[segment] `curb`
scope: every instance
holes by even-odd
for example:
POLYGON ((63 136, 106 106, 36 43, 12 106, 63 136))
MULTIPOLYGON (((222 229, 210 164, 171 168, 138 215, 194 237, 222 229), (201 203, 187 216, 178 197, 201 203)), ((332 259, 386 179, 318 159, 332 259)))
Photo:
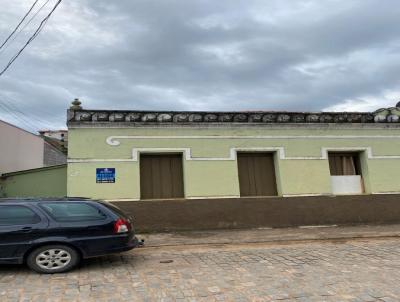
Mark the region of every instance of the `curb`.
MULTIPOLYGON (((249 244, 258 245, 271 245, 276 244, 280 245, 301 244, 305 243, 326 242, 332 242, 334 243, 351 241, 374 240, 396 239, 400 238, 400 234, 388 234, 386 235, 355 235, 349 236, 327 237, 310 238, 300 239, 286 239, 258 240, 251 240, 236 242, 234 241, 217 243, 215 242, 188 243, 170 244, 145 244, 142 248, 184 247, 182 246, 189 247, 214 246, 216 247, 223 246, 240 246, 249 244)), ((145 241, 148 242, 149 238, 145 241)), ((138 236, 140 237, 140 233, 138 236)))

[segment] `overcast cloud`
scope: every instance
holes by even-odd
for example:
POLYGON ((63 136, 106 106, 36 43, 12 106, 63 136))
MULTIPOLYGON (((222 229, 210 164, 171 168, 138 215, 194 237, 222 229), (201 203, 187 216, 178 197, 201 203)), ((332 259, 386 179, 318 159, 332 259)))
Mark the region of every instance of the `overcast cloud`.
MULTIPOLYGON (((400 5, 398 0, 306 0, 302 1, 288 0, 140 0, 64 0, 40 35, 14 64, 0 79, 0 118, 27 128, 65 127, 65 111, 74 97, 80 97, 85 108, 105 109, 194 110, 277 110, 300 111, 339 110, 373 111, 381 107, 393 106, 400 98, 400 5), (4 103, 25 113, 33 124, 21 121, 21 113, 17 118, 6 109, 4 103)), ((34 0, 0 0, 0 42, 4 40, 31 5, 34 0)), ((50 0, 48 5, 6 50, 0 52, 0 66, 4 66, 12 55, 20 48, 56 0, 50 0)), ((40 0, 38 7, 46 1, 40 0)))

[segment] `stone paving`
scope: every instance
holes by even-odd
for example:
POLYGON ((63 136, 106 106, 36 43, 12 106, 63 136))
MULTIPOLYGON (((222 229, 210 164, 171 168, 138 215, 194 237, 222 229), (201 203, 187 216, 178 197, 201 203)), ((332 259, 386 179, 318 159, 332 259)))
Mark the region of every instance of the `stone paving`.
POLYGON ((81 267, 70 273, 51 275, 39 275, 22 266, 0 266, 0 301, 69 301, 236 301, 374 301, 400 301, 400 239, 387 239, 336 241, 316 241, 307 243, 279 244, 216 245, 146 248, 138 249, 124 254, 86 260, 81 267))

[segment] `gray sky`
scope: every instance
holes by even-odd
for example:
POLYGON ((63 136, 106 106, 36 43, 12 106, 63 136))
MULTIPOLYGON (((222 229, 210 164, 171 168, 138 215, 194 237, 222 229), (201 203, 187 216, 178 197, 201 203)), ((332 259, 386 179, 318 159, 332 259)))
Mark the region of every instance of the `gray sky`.
MULTIPOLYGON (((117 0, 64 0, 38 37, 0 80, 0 118, 27 128, 65 127, 65 111, 74 97, 80 97, 85 108, 104 109, 194 110, 277 110, 300 111, 336 110, 373 111, 381 107, 393 106, 400 98, 400 5, 398 0, 286 0, 117 0), (17 119, 9 112, 13 108, 28 116, 23 123, 19 112, 17 119)), ((0 42, 4 40, 32 4, 33 0, 0 0, 0 42)), ((48 5, 17 37, 10 46, 0 53, 0 66, 4 66, 9 59, 23 44, 56 0, 50 0, 48 5)), ((40 0, 36 9, 47 0, 40 0)))

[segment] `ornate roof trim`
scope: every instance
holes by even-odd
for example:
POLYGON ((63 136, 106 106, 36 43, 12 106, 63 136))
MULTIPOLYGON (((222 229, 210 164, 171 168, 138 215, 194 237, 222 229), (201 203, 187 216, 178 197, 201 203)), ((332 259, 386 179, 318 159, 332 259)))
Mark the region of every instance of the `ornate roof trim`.
POLYGON ((318 123, 400 123, 400 108, 397 107, 380 109, 374 112, 296 112, 274 111, 248 111, 226 112, 182 111, 148 111, 102 110, 86 110, 74 107, 68 110, 67 125, 74 125, 83 123, 88 124, 131 123, 140 125, 143 124, 206 124, 249 123, 265 124, 278 123, 301 123, 305 124, 318 123))

